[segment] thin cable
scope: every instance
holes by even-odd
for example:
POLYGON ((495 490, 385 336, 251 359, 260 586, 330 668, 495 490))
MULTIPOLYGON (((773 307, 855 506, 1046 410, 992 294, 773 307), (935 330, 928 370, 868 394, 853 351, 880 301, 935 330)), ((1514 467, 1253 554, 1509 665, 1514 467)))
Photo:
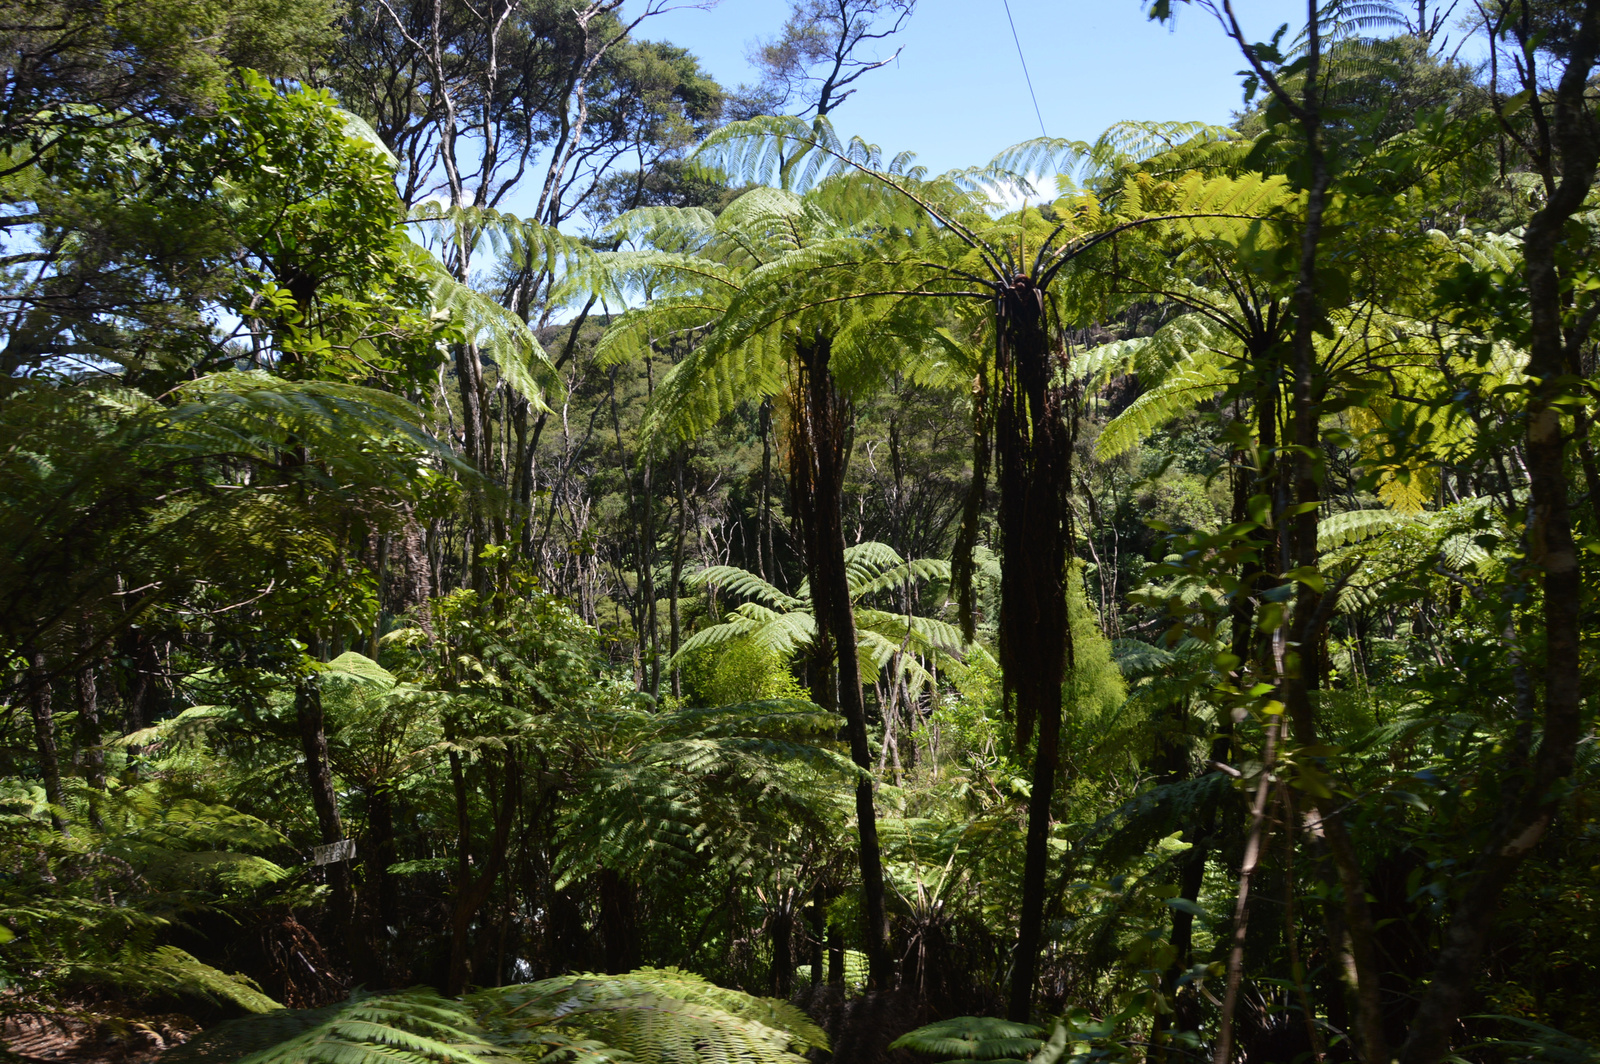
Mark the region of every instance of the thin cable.
POLYGON ((1048 138, 1042 116, 1023 52, 1009 5, 1009 0, 1003 0, 1006 13, 1027 85, 1039 123, 1042 135, 1048 138))

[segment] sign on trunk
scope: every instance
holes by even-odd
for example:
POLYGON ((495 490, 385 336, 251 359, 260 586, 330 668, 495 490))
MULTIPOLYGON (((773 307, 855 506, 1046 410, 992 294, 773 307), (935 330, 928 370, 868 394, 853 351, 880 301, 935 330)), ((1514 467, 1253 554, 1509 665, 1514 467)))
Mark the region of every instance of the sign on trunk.
POLYGON ((355 853, 355 841, 351 839, 344 839, 328 844, 313 846, 313 864, 318 865, 324 865, 344 861, 353 860, 355 853))

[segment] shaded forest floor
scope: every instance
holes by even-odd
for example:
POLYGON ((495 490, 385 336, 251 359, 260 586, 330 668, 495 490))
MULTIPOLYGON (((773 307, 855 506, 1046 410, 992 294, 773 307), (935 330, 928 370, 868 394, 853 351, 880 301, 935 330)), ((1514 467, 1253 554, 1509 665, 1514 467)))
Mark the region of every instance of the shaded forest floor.
POLYGON ((102 1019, 94 1022, 66 1019, 12 1018, 0 1026, 0 1061, 34 1064, 151 1064, 167 1050, 186 1042, 201 1029, 198 1021, 176 1013, 102 1019))

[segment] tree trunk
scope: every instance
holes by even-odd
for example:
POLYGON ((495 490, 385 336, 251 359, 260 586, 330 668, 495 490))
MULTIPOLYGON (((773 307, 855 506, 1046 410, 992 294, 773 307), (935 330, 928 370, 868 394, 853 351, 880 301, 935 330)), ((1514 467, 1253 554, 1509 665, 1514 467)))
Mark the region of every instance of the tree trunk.
POLYGON ((35 649, 26 655, 28 662, 28 698, 34 733, 36 753, 40 763, 40 772, 47 802, 51 805, 50 817, 55 830, 63 834, 69 833, 61 812, 63 800, 55 725, 53 716, 52 693, 43 655, 35 649))
POLYGON ((760 497, 758 503, 756 546, 757 562, 757 572, 763 579, 772 582, 776 574, 769 575, 768 567, 771 539, 770 479, 771 463, 771 398, 763 399, 759 412, 759 428, 762 444, 762 461, 760 497))
MULTIPOLYGON (((1289 536, 1295 567, 1313 571, 1319 566, 1318 527, 1324 469, 1321 454, 1320 421, 1323 386, 1315 349, 1314 331, 1320 314, 1316 263, 1330 176, 1321 145, 1319 112, 1309 105, 1303 118, 1311 176, 1295 297, 1296 314, 1293 349, 1292 426, 1295 452, 1286 465, 1297 515, 1279 511, 1280 534, 1289 536)), ((1311 799, 1333 858, 1356 977, 1355 994, 1360 1059, 1367 1064, 1388 1064, 1391 1059, 1383 1023, 1381 980, 1374 924, 1367 902, 1361 865, 1338 805, 1313 795, 1311 799)), ((1319 649, 1323 627, 1331 613, 1332 602, 1310 584, 1302 581, 1297 588, 1281 690, 1296 742, 1303 746, 1319 745, 1319 728, 1312 693, 1320 687, 1319 649)), ((1313 28, 1309 82, 1315 84, 1318 39, 1313 28)))
POLYGON ((365 891, 367 895, 364 907, 370 915, 368 935, 375 947, 372 952, 374 963, 370 978, 373 985, 386 985, 388 981, 388 950, 382 946, 389 927, 398 926, 396 879, 387 870, 397 859, 394 822, 393 795, 387 786, 379 784, 368 795, 368 822, 365 860, 365 891))
MULTIPOLYGON (((462 402, 463 444, 470 463, 487 477, 489 462, 481 361, 477 347, 469 342, 455 345, 455 357, 460 398, 462 402)), ((468 500, 471 537, 465 561, 471 576, 472 587, 479 593, 481 604, 486 604, 490 589, 487 566, 480 556, 483 547, 489 544, 486 509, 488 504, 479 487, 468 485, 468 500)))
POLYGON ((631 880, 609 869, 603 869, 600 874, 600 918, 606 973, 621 974, 639 968, 641 956, 637 916, 637 891, 631 880))
MULTIPOLYGON (((329 760, 319 679, 312 675, 303 677, 296 687, 295 708, 313 808, 318 820, 320 838, 325 845, 344 840, 344 832, 329 760)), ((333 896, 335 924, 343 934, 351 910, 349 865, 343 861, 335 861, 324 866, 333 896)))
POLYGON ((1065 498, 1070 485, 1069 446, 1058 393, 1054 387, 1042 291, 1021 275, 998 299, 996 367, 999 385, 995 415, 1002 562, 999 651, 1007 702, 1014 706, 1019 744, 1024 748, 1037 730, 1025 846, 1022 900, 1017 943, 1011 971, 1009 1018, 1022 1023, 1029 1019, 1042 935, 1051 804, 1058 766, 1063 683, 1070 650, 1065 587, 1065 498))
POLYGON ((843 987, 846 981, 845 964, 845 952, 841 930, 837 925, 831 923, 827 926, 826 941, 827 963, 827 981, 829 985, 843 987))
POLYGON ((869 963, 869 981, 874 989, 889 989, 893 983, 893 961, 889 949, 883 878, 877 831, 870 747, 868 739, 853 611, 844 556, 845 544, 841 511, 844 474, 848 458, 846 444, 850 407, 835 386, 829 367, 831 340, 817 335, 798 344, 799 383, 796 390, 791 462, 795 505, 805 543, 820 647, 833 646, 839 707, 845 718, 852 759, 863 772, 856 785, 860 872, 862 877, 865 945, 869 963))
MULTIPOLYGON (((687 517, 687 505, 684 488, 684 455, 681 448, 676 455, 675 474, 678 510, 670 577, 669 594, 670 656, 675 659, 680 647, 681 639, 680 594, 686 539, 687 517)), ((674 664, 670 679, 670 690, 674 699, 682 699, 681 670, 674 664)))
POLYGON ((770 995, 781 1000, 787 1000, 793 992, 793 975, 795 966, 793 957, 794 915, 796 892, 793 888, 778 889, 774 905, 769 911, 768 922, 769 934, 772 950, 772 960, 769 973, 769 989, 770 995))
POLYGON ((502 766, 503 774, 498 781, 491 765, 485 767, 494 827, 487 851, 474 863, 471 842, 469 798, 465 771, 458 754, 450 752, 449 760, 457 814, 457 863, 455 888, 451 916, 451 950, 446 989, 447 995, 456 996, 464 992, 472 978, 470 944, 472 923, 478 912, 488 900, 505 861, 520 794, 520 773, 515 746, 508 746, 502 766), (472 870, 475 863, 481 870, 475 876, 472 870))
POLYGON ((77 677, 78 711, 78 744, 82 751, 83 774, 90 787, 103 792, 106 786, 105 762, 95 667, 96 661, 91 657, 86 657, 77 677))
POLYGON ((826 911, 826 894, 820 881, 814 889, 812 903, 810 909, 810 950, 811 984, 813 990, 823 985, 825 978, 825 943, 827 930, 826 911))

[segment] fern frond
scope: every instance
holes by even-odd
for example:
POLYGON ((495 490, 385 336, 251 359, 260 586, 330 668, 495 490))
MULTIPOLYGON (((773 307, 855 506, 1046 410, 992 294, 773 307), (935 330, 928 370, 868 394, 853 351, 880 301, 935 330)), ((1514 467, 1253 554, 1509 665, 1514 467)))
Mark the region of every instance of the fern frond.
POLYGON ((890 1050, 903 1049, 952 1061, 1021 1061, 1033 1055, 1044 1045, 1044 1029, 1035 1025, 1008 1021, 992 1017, 958 1017, 923 1026, 902 1036, 890 1045, 890 1050))
POLYGON ((545 396, 561 389, 561 377, 531 329, 522 319, 492 299, 455 279, 433 255, 418 245, 407 244, 408 258, 425 273, 435 307, 448 311, 461 322, 468 339, 493 359, 505 381, 539 410, 546 410, 545 396))
POLYGON ((1408 514, 1388 509, 1347 510, 1318 521, 1318 551, 1328 551, 1338 547, 1352 545, 1415 522, 1416 518, 1408 514))
POLYGON ((691 587, 713 585, 738 595, 756 600, 776 608, 793 610, 806 604, 802 600, 786 594, 754 573, 731 566, 708 566, 691 575, 687 580, 691 587))
POLYGON ((1237 379, 1236 371, 1219 363, 1215 358, 1197 357, 1170 375, 1161 384, 1140 396, 1127 409, 1107 423, 1095 442, 1096 456, 1103 460, 1125 453, 1150 433, 1191 410, 1237 379))
POLYGON ((709 1059, 734 1064, 800 1064, 799 1051, 828 1048, 827 1037, 805 1014, 788 1003, 718 987, 690 973, 674 969, 643 968, 625 975, 582 975, 561 977, 527 985, 484 991, 470 999, 492 1029, 508 1040, 521 1028, 544 1027, 577 1034, 622 1051, 641 1064, 698 1064, 709 1059))
POLYGON ((226 1024, 171 1055, 177 1061, 214 1061, 230 1064, 393 1064, 396 1060, 412 1064, 509 1064, 515 1058, 483 1038, 469 1009, 426 988, 382 996, 358 998, 334 1008, 309 1011, 283 1010, 258 1018, 226 1024), (256 1047, 272 1036, 281 1036, 272 1044, 240 1058, 239 1049, 256 1047), (280 1035, 296 1027, 302 1030, 285 1039, 280 1035))

